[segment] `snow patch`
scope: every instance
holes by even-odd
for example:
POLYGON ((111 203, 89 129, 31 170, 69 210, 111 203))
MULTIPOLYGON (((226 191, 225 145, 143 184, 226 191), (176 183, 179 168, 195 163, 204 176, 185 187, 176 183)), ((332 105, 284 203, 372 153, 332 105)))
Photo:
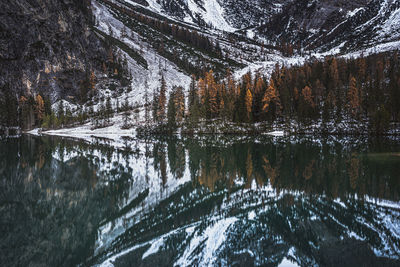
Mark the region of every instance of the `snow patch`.
POLYGON ((284 131, 275 131, 266 133, 268 135, 279 137, 283 137, 285 135, 284 131))
POLYGON ((224 12, 223 8, 220 5, 216 0, 210 0, 204 1, 204 6, 199 6, 195 0, 187 0, 188 7, 192 14, 196 14, 200 15, 207 24, 210 24, 216 28, 223 31, 232 32, 236 31, 237 29, 229 25, 223 16, 224 12))
POLYGON ((174 265, 177 266, 190 266, 192 261, 195 257, 199 257, 199 266, 211 266, 214 264, 217 257, 216 253, 221 246, 224 242, 226 238, 226 232, 231 225, 235 223, 238 219, 234 217, 221 220, 206 229, 203 234, 195 236, 191 241, 189 245, 182 255, 174 265), (199 253, 197 253, 197 249, 199 248, 202 243, 204 243, 204 249, 199 253))

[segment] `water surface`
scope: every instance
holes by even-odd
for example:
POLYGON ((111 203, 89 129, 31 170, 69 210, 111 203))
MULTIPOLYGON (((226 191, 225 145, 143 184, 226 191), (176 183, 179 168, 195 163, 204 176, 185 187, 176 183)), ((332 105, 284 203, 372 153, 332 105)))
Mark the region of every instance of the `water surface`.
POLYGON ((139 140, 125 139, 125 147, 118 149, 108 146, 106 139, 93 140, 91 144, 81 141, 52 137, 24 137, 0 141, 0 262, 6 266, 91 266, 95 265, 112 266, 221 266, 343 266, 347 265, 396 266, 400 257, 400 146, 398 142, 386 140, 372 143, 320 140, 295 140, 267 138, 255 142, 252 137, 236 140, 232 138, 170 139, 139 140))

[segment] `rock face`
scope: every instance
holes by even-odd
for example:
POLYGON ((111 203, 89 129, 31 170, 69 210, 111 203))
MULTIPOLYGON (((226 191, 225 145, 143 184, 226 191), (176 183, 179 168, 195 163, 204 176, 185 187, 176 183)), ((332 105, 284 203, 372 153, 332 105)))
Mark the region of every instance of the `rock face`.
POLYGON ((93 20, 90 5, 90 0, 21 0, 17 1, 0 1, 0 98, 4 90, 10 90, 15 94, 22 94, 29 95, 37 93, 51 97, 53 101, 60 97, 65 98, 77 98, 81 82, 87 77, 87 72, 99 68, 106 53, 100 41, 90 29, 93 20))
POLYGON ((312 1, 304 0, 296 0, 285 6, 280 13, 273 16, 268 23, 258 28, 259 32, 270 40, 279 40, 300 45, 308 50, 318 48, 324 52, 340 45, 344 51, 348 51, 358 49, 362 47, 371 46, 386 42, 398 40, 400 33, 399 20, 400 22, 400 1, 396 0, 367 0, 347 1, 341 0, 337 1, 323 0, 316 0, 312 1))

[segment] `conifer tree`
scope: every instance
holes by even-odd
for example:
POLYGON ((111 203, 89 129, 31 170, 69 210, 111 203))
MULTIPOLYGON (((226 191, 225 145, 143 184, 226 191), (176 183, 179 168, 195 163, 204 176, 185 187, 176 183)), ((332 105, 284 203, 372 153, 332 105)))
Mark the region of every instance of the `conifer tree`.
POLYGON ((352 76, 351 75, 349 86, 348 95, 347 93, 348 102, 348 106, 350 111, 353 116, 353 117, 357 118, 359 113, 360 105, 360 101, 359 92, 356 79, 352 76))
POLYGON ((35 111, 38 122, 37 126, 38 125, 41 125, 43 120, 45 116, 45 107, 43 98, 39 95, 37 95, 36 100, 36 102, 35 111))
POLYGON ((205 97, 206 98, 208 103, 206 103, 208 109, 206 112, 208 120, 218 115, 219 111, 218 105, 217 102, 217 86, 214 77, 213 71, 211 69, 207 74, 206 72, 205 84, 206 88, 205 97))
POLYGON ((191 82, 189 87, 188 104, 188 108, 189 116, 190 116, 196 104, 199 100, 196 83, 196 78, 193 74, 191 77, 191 82))
POLYGON ((251 121, 252 113, 253 97, 250 87, 247 87, 245 101, 246 108, 247 114, 247 118, 250 122, 251 121))
POLYGON ((328 90, 329 92, 333 92, 335 96, 336 117, 336 121, 340 121, 342 116, 342 97, 341 95, 342 91, 340 87, 339 80, 339 75, 337 61, 334 57, 331 61, 329 68, 329 79, 328 86, 329 84, 328 90))
POLYGON ((96 79, 96 77, 93 71, 92 70, 90 76, 89 81, 90 89, 93 93, 95 91, 96 79))
POLYGON ((125 110, 123 114, 123 122, 122 129, 129 129, 130 127, 130 115, 131 115, 129 110, 125 110))
POLYGON ((168 103, 167 118, 167 122, 169 130, 171 130, 175 129, 176 125, 176 110, 175 103, 174 94, 173 90, 170 94, 168 103))
POLYGON ((174 99, 176 110, 176 121, 179 123, 183 121, 185 113, 185 96, 184 94, 183 89, 181 86, 174 88, 174 99))
POLYGON ((209 94, 205 79, 200 78, 198 82, 199 92, 200 92, 201 106, 201 117, 208 119, 210 119, 211 109, 210 110, 209 94))
POLYGON ((146 78, 145 85, 145 92, 144 97, 145 105, 144 103, 145 115, 145 123, 147 126, 150 120, 150 107, 148 91, 148 85, 147 80, 146 78))
POLYGON ((109 122, 111 117, 112 117, 113 111, 113 110, 110 97, 107 97, 106 101, 105 112, 105 116, 108 122, 109 122))
POLYGON ((274 80, 271 78, 268 85, 267 89, 264 94, 262 102, 263 102, 263 111, 265 112, 269 112, 270 110, 271 103, 277 98, 277 90, 275 86, 274 80))
POLYGON ((166 95, 167 87, 166 82, 163 75, 162 74, 161 80, 161 84, 159 92, 158 100, 157 115, 157 121, 162 122, 165 120, 166 111, 165 113, 166 105, 166 95))
POLYGON ((57 113, 57 117, 59 125, 59 126, 63 127, 63 125, 65 121, 65 112, 64 107, 63 100, 60 100, 60 102, 58 106, 57 113))
POLYGON ((302 90, 299 105, 299 111, 300 119, 312 119, 312 118, 314 114, 315 103, 314 102, 311 88, 309 86, 305 86, 302 90))
POLYGON ((153 122, 157 122, 158 121, 157 117, 158 111, 158 94, 155 88, 153 91, 152 109, 152 114, 153 122))

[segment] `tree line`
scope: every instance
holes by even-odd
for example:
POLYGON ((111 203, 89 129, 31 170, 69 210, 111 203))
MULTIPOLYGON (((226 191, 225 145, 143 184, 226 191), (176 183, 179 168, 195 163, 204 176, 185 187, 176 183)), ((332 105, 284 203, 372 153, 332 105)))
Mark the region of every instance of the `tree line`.
POLYGON ((253 123, 261 122, 284 123, 295 121, 302 125, 309 125, 320 121, 323 130, 329 124, 338 125, 343 122, 367 124, 371 134, 381 135, 390 130, 391 123, 396 127, 400 117, 400 67, 399 54, 395 52, 377 54, 366 57, 362 56, 357 59, 351 59, 328 57, 321 61, 312 60, 301 66, 288 67, 276 65, 274 70, 269 77, 260 73, 248 73, 238 80, 234 79, 229 69, 224 79, 217 81, 212 70, 207 72, 197 80, 194 75, 187 96, 181 97, 180 88, 176 88, 171 92, 168 108, 163 84, 155 100, 157 104, 153 104, 154 114, 158 114, 155 120, 159 122, 165 119, 164 114, 167 114, 167 122, 172 125, 184 121, 194 126, 201 119, 210 120, 218 118, 228 122, 253 123), (179 114, 186 101, 188 106, 184 115, 179 114))

